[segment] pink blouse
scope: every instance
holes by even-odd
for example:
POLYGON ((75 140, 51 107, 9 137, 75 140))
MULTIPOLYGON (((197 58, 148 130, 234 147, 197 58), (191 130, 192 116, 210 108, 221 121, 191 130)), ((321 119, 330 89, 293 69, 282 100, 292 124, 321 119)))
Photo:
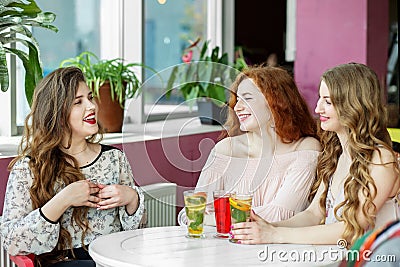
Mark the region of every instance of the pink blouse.
POLYGON ((271 159, 263 158, 237 158, 219 154, 212 150, 199 178, 196 188, 197 191, 206 191, 208 196, 208 203, 212 203, 213 199, 212 194, 214 190, 222 189, 238 193, 253 192, 253 198, 252 209, 260 216, 269 222, 273 222, 287 219, 306 208, 309 203, 307 199, 312 185, 315 179, 316 173, 317 160, 320 152, 312 150, 302 150, 273 156, 271 165, 271 159))

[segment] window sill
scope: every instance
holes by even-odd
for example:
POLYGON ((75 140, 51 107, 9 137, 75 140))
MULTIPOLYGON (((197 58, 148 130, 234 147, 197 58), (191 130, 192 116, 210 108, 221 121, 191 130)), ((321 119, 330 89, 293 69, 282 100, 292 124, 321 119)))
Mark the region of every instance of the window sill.
MULTIPOLYGON (((223 127, 216 125, 204 125, 200 123, 200 119, 196 116, 191 118, 184 118, 160 121, 144 123, 145 124, 124 124, 123 131, 122 133, 106 133, 101 143, 110 145, 144 141, 165 138, 198 134, 204 133, 221 131, 223 127)), ((0 136, 0 158, 7 158, 16 156, 21 137, 22 136, 4 137, 0 136)))

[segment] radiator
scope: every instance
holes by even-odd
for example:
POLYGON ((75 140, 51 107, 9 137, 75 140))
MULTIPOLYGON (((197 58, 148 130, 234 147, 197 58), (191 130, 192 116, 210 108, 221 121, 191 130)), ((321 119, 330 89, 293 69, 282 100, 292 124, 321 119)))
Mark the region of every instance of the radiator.
POLYGON ((176 225, 176 189, 177 185, 174 183, 157 183, 155 184, 141 186, 144 192, 145 202, 144 204, 146 209, 147 215, 147 227, 170 226, 176 225))
MULTIPOLYGON (((144 190, 145 203, 145 207, 147 212, 147 227, 168 226, 176 225, 176 189, 177 185, 174 183, 159 183, 155 184, 148 185, 140 187, 144 190)), ((16 265, 9 260, 8 254, 3 248, 1 237, 0 234, 0 267, 16 267, 16 265)), ((1 215, 0 217, 0 225, 1 223, 1 215)))

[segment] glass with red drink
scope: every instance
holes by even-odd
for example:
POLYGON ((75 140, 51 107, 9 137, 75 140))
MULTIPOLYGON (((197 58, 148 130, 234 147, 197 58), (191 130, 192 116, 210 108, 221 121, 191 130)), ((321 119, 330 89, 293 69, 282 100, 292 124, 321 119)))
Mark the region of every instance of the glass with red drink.
POLYGON ((213 192, 214 204, 215 213, 215 217, 217 232, 215 236, 219 238, 228 238, 231 224, 230 205, 229 201, 229 197, 234 193, 229 193, 223 190, 218 190, 213 192))

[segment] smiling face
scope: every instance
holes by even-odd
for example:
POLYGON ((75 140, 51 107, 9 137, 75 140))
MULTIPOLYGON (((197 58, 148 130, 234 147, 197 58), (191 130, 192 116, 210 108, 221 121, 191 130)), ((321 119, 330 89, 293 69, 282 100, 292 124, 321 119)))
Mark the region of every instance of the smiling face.
POLYGON ((86 84, 86 83, 81 81, 77 90, 76 96, 71 109, 68 122, 71 128, 72 132, 72 139, 76 138, 80 139, 97 133, 99 129, 97 122, 97 104, 93 100, 92 93, 86 84))
POLYGON ((325 82, 321 81, 319 92, 319 99, 316 106, 315 111, 320 117, 321 124, 321 128, 326 131, 333 131, 339 134, 344 128, 340 122, 338 116, 337 112, 331 100, 329 90, 325 82))
POLYGON ((271 118, 271 114, 266 101, 265 97, 253 82, 251 79, 245 79, 238 85, 237 96, 237 102, 234 108, 235 111, 240 123, 240 129, 243 131, 247 131, 256 132, 267 127, 268 122, 271 118))

